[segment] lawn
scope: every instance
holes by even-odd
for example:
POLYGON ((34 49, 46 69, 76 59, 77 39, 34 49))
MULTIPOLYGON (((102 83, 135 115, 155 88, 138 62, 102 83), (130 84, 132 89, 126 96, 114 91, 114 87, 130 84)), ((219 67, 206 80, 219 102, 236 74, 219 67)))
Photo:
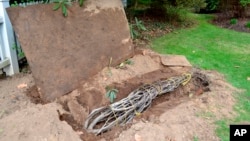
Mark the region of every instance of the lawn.
POLYGON ((152 47, 155 51, 166 54, 178 54, 185 55, 192 64, 192 65, 200 68, 212 70, 216 70, 221 73, 225 75, 226 79, 236 87, 244 90, 244 94, 236 94, 237 102, 235 109, 239 115, 233 119, 226 119, 215 122, 218 126, 216 133, 220 137, 222 141, 229 141, 229 124, 236 123, 246 122, 250 123, 250 80, 248 80, 250 76, 250 34, 246 33, 238 32, 231 30, 220 28, 208 22, 213 17, 210 15, 192 15, 192 18, 197 21, 197 25, 191 28, 185 29, 181 29, 156 39, 152 40, 152 47))

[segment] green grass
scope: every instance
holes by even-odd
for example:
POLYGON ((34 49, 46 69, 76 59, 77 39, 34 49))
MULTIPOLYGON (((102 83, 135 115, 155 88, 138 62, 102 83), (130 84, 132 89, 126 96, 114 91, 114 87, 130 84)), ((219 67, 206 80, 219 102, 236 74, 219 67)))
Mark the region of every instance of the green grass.
POLYGON ((215 70, 225 75, 226 79, 236 87, 246 91, 242 94, 236 94, 236 98, 238 99, 235 109, 239 116, 233 119, 225 119, 217 122, 218 127, 216 131, 218 135, 222 141, 229 141, 229 124, 235 123, 246 122, 250 122, 250 81, 247 80, 247 77, 250 77, 250 33, 243 33, 217 27, 207 22, 213 17, 208 15, 193 15, 193 19, 197 19, 197 25, 191 28, 187 29, 181 29, 177 31, 156 39, 152 41, 152 47, 155 51, 166 54, 178 54, 185 55, 188 59, 193 65, 204 69, 215 70))

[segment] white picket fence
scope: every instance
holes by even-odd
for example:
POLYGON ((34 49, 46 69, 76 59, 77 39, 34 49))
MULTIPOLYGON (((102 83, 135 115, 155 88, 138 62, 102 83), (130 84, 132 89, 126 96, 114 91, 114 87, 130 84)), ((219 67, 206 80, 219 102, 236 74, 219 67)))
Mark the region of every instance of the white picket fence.
POLYGON ((13 30, 8 16, 6 12, 5 8, 9 7, 9 0, 0 0, 0 75, 3 71, 7 74, 5 75, 9 75, 9 76, 14 74, 19 73, 18 61, 17 57, 16 50, 11 47, 14 45, 15 45, 15 39, 13 30))
POLYGON ((122 0, 123 6, 126 7, 127 7, 127 3, 128 5, 127 0, 122 0))
MULTIPOLYGON (((45 3, 42 1, 31 1, 29 2, 19 3, 18 6, 23 7, 29 6, 30 5, 34 5, 42 3, 45 3)), ((53 2, 53 0, 50 0, 50 2, 53 2)))

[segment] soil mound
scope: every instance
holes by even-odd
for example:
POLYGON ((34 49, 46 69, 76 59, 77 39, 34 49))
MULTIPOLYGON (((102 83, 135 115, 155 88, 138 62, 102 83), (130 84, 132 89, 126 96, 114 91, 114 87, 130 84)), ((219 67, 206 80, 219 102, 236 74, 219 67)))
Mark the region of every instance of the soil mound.
POLYGON ((79 87, 67 95, 60 98, 55 102, 43 105, 37 105, 31 104, 25 94, 25 90, 33 102, 40 103, 42 102, 30 74, 0 81, 0 90, 9 94, 8 97, 1 92, 0 99, 3 103, 0 106, 9 112, 1 112, 0 127, 0 141, 11 140, 16 141, 23 140, 27 141, 42 140, 60 141, 64 139, 71 140, 79 140, 79 135, 82 141, 107 141, 111 140, 120 141, 129 141, 134 140, 139 141, 164 140, 171 141, 194 140, 194 138, 201 140, 220 140, 216 136, 214 132, 215 127, 212 123, 217 120, 226 117, 230 117, 234 115, 232 108, 234 101, 232 94, 238 91, 225 81, 222 75, 214 71, 206 71, 195 69, 189 66, 177 64, 179 66, 166 66, 168 59, 162 59, 163 55, 157 54, 148 50, 137 51, 135 56, 115 67, 107 67, 90 79, 81 83, 79 87), (148 109, 139 116, 136 116, 133 121, 125 126, 116 126, 107 132, 97 136, 91 133, 87 133, 83 128, 84 121, 92 110, 103 106, 107 106, 111 103, 105 95, 107 86, 118 90, 116 101, 118 101, 125 97, 139 86, 175 76, 189 72, 193 72, 193 77, 187 85, 178 87, 175 91, 162 95, 156 98, 148 109), (17 105, 22 101, 26 103, 24 107, 15 108, 11 105, 17 105), (27 88, 17 88, 21 82, 27 84, 27 88), (11 101, 13 97, 21 97, 21 99, 15 99, 15 103, 11 101))

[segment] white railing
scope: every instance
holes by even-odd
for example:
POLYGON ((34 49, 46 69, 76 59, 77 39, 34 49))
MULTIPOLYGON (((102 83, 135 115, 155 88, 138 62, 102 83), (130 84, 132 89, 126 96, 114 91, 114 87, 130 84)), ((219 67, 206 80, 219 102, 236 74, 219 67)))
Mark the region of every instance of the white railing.
MULTIPOLYGON (((13 4, 13 6, 17 6, 24 7, 31 5, 34 5, 44 3, 44 1, 28 1, 30 2, 25 2, 17 4, 13 4)), ((51 0, 51 1, 52 1, 53 0, 51 0)))
POLYGON ((2 70, 7 74, 5 75, 12 75, 16 73, 19 73, 18 61, 16 52, 17 51, 12 48, 12 45, 16 43, 15 42, 14 33, 8 16, 5 8, 9 7, 9 0, 0 0, 0 59, 0 72, 1 74, 2 70))
POLYGON ((123 6, 126 7, 127 7, 127 0, 122 0, 123 6))
MULTIPOLYGON (((17 4, 17 6, 24 7, 31 5, 39 4, 40 3, 44 3, 44 1, 29 1, 31 2, 26 2, 17 4)), ((124 7, 127 7, 127 0, 121 0, 124 7)), ((51 0, 48 2, 53 3, 54 0, 51 0)))

